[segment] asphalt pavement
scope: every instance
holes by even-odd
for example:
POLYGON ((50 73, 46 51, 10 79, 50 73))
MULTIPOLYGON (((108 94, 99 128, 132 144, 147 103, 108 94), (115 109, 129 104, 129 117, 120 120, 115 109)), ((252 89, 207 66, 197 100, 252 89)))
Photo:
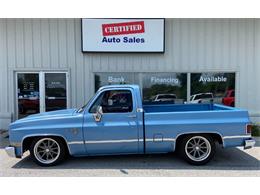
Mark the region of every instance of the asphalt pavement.
POLYGON ((260 176, 260 140, 258 137, 256 147, 248 150, 244 150, 241 148, 236 148, 224 149, 220 147, 217 147, 216 155, 212 161, 206 165, 202 166, 193 166, 186 163, 175 153, 166 154, 148 155, 109 156, 93 157, 68 158, 65 162, 57 166, 45 168, 46 167, 40 167, 32 162, 28 153, 26 153, 22 160, 8 157, 4 150, 4 148, 8 143, 7 139, 0 138, 0 176, 79 176, 141 176, 198 176, 260 176))

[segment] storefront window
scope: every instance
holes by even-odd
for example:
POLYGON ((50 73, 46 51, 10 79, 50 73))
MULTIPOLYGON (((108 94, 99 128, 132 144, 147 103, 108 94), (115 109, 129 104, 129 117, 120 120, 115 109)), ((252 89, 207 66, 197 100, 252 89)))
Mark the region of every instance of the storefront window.
POLYGON ((223 104, 229 106, 235 106, 235 73, 192 73, 191 76, 191 92, 190 103, 208 103, 210 102, 223 104))
POLYGON ((187 74, 181 73, 145 73, 142 75, 143 95, 143 100, 144 104, 147 103, 165 103, 182 104, 186 101, 187 93, 187 74))
MULTIPOLYGON (((187 99, 188 88, 187 85, 187 73, 95 73, 95 90, 97 91, 101 86, 113 84, 137 84, 141 87, 143 100, 143 104, 156 104, 160 103, 181 104, 188 102, 187 99)), ((190 96, 189 103, 216 103, 223 104, 229 106, 235 106, 235 73, 191 73, 190 96)))
POLYGON ((27 116, 31 114, 39 113, 40 109, 39 86, 39 74, 37 73, 18 73, 17 76, 18 83, 17 83, 18 109, 18 118, 22 118, 27 116))
POLYGON ((95 91, 96 91, 101 87, 107 85, 124 84, 139 84, 138 79, 138 75, 134 73, 96 73, 95 76, 95 91))

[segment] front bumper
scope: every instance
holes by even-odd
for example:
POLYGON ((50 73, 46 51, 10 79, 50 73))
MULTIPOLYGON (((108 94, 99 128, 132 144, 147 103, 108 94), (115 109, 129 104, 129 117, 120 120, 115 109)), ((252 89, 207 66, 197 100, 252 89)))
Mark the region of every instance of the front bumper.
POLYGON ((249 140, 245 140, 244 143, 244 149, 249 149, 253 147, 254 147, 255 143, 256 143, 255 140, 251 139, 249 140))
POLYGON ((15 148, 16 147, 9 146, 5 148, 5 150, 8 155, 8 156, 16 158, 14 157, 16 157, 15 148))

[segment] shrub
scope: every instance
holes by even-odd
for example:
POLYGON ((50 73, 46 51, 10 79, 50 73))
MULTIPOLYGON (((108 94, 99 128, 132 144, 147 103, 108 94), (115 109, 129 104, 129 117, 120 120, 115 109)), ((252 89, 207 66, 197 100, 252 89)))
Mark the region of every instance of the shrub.
POLYGON ((260 124, 258 123, 254 124, 253 123, 252 130, 252 136, 260 136, 260 124))

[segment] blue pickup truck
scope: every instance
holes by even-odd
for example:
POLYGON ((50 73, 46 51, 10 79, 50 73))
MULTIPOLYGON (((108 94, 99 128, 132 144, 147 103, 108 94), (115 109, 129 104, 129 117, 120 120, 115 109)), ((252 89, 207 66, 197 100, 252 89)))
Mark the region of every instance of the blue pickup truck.
POLYGON ((32 115, 14 122, 10 125, 9 132, 10 146, 5 148, 9 156, 21 158, 24 152, 29 150, 32 158, 36 163, 42 166, 51 166, 60 163, 67 155, 76 156, 111 155, 136 154, 167 153, 177 150, 181 156, 188 162, 195 165, 202 165, 210 161, 215 153, 215 145, 218 141, 224 148, 229 147, 243 146, 246 149, 253 147, 255 143, 251 136, 251 127, 248 112, 245 110, 214 104, 147 104, 143 105, 139 86, 135 85, 111 85, 100 88, 92 99, 84 106, 78 109, 71 109, 55 111, 37 114, 32 115))

